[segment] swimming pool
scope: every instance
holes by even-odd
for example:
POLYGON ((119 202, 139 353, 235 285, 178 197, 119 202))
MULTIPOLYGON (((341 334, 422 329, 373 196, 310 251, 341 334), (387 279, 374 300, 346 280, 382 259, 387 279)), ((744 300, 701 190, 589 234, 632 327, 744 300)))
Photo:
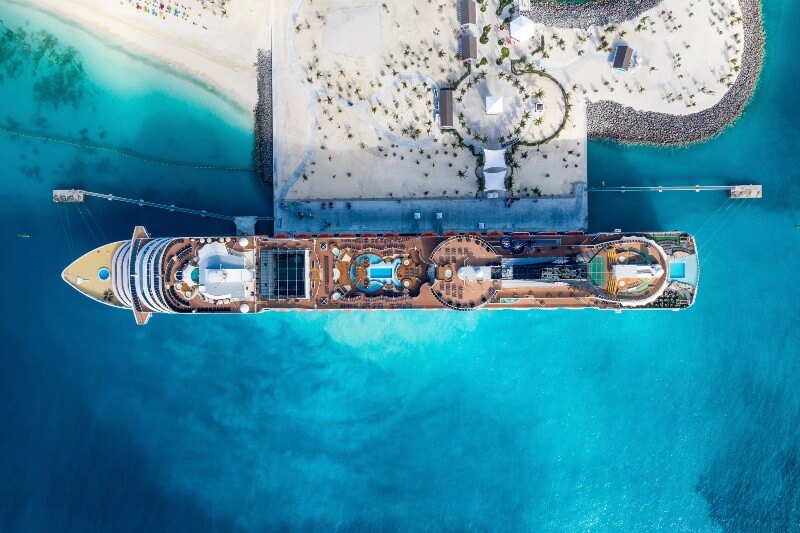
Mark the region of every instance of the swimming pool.
POLYGON ((388 279, 392 278, 392 268, 370 268, 369 272, 370 278, 384 279, 388 279))
POLYGON ((104 267, 103 267, 98 270, 98 274, 97 274, 99 279, 104 281, 109 279, 110 277, 110 272, 108 268, 104 267))
POLYGON ((670 278, 675 279, 680 279, 685 277, 686 272, 686 268, 685 263, 679 262, 681 263, 670 263, 669 271, 670 273, 670 278))

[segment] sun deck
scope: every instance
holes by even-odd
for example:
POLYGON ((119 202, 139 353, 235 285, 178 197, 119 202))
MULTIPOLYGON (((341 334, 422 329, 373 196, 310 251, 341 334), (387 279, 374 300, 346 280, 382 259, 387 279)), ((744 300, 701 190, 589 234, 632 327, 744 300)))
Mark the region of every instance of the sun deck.
MULTIPOLYGON (((659 298, 668 284, 669 257, 660 246, 646 236, 594 235, 496 235, 413 236, 391 236, 268 238, 177 239, 171 243, 164 260, 166 295, 178 312, 255 312, 272 309, 358 309, 447 308, 466 310, 482 308, 532 308, 579 307, 617 308, 651 304, 659 298), (223 246, 233 256, 262 258, 260 269, 245 260, 244 267, 252 270, 252 283, 245 283, 245 292, 238 297, 209 298, 191 275, 198 267, 203 246, 223 246)), ((693 252, 693 240, 683 237, 686 252, 693 252)))
POLYGON ((65 269, 65 280, 93 299, 133 310, 139 323, 145 323, 153 312, 182 313, 252 313, 270 310, 423 309, 473 310, 483 308, 529 309, 534 308, 684 308, 693 302, 699 275, 694 241, 690 235, 675 233, 625 235, 619 234, 502 233, 401 236, 395 234, 375 235, 236 237, 153 238, 139 227, 130 241, 111 244, 87 254, 65 269))

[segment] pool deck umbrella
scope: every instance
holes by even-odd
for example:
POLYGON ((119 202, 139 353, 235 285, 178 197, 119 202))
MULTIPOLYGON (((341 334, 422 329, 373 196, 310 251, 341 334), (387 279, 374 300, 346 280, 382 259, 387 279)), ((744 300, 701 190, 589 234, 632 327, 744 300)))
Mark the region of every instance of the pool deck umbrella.
POLYGON ((524 42, 532 38, 535 33, 535 25, 533 21, 523 16, 518 16, 512 20, 510 24, 510 32, 511 38, 519 42, 524 42))
POLYGON ((485 110, 488 115, 498 115, 503 113, 503 100, 502 96, 496 96, 490 95, 485 98, 485 110))

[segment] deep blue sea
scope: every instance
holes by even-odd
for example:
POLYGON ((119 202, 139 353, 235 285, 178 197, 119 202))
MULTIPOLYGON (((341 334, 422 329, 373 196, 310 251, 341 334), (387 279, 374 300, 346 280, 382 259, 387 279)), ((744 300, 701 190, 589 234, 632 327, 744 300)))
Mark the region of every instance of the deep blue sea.
POLYGON ((49 198, 54 187, 77 187, 234 214, 266 211, 267 194, 248 172, 172 168, 165 161, 239 167, 251 165, 251 126, 248 115, 188 79, 175 76, 117 46, 7 0, 0 0, 0 18, 7 29, 23 28, 38 44, 21 53, 8 35, 0 45, 0 126, 138 153, 151 163, 108 151, 40 141, 0 132, 0 492, 0 531, 215 531, 275 529, 545 531, 800 531, 800 296, 797 277, 800 260, 800 108, 796 26, 800 5, 790 0, 766 0, 767 59, 755 99, 735 126, 710 143, 675 150, 590 143, 589 170, 591 184, 763 183, 764 200, 732 204, 723 193, 595 194, 590 198, 591 230, 684 230, 696 233, 700 244, 701 284, 696 306, 685 312, 615 314, 588 310, 545 312, 270 314, 253 317, 155 317, 146 328, 135 327, 131 314, 91 303, 60 281, 59 273, 74 257, 104 241, 128 238, 135 223, 160 236, 230 232, 225 223, 94 199, 81 208, 54 205, 49 198), (40 45, 49 55, 35 64, 40 45), (44 28, 56 37, 31 36, 44 28))

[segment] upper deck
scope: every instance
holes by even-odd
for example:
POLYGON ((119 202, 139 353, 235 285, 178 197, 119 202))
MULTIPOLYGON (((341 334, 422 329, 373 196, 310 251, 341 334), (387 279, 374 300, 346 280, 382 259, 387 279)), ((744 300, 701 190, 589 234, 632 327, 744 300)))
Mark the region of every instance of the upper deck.
POLYGON ((691 235, 673 233, 652 235, 584 234, 408 236, 329 236, 289 238, 242 237, 172 239, 163 254, 162 265, 164 294, 170 307, 176 312, 257 312, 272 309, 428 309, 529 308, 592 307, 617 309, 627 307, 670 308, 688 307, 692 303, 697 282, 696 249, 691 235))

